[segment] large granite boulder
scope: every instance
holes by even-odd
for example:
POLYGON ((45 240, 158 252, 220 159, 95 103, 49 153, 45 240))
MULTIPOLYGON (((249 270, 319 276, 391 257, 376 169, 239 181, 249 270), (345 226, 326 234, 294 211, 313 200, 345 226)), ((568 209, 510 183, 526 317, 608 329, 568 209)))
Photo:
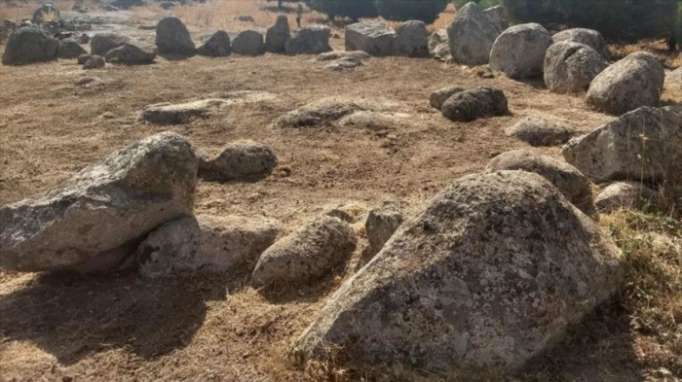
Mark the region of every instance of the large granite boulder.
POLYGON ((399 24, 395 30, 396 34, 394 44, 395 54, 400 56, 415 57, 429 57, 428 42, 428 33, 424 21, 410 20, 399 24))
POLYGON ((386 380, 417 380, 421 374, 439 380, 477 380, 482 375, 502 375, 515 371, 562 339, 569 327, 583 318, 620 289, 623 278, 619 249, 601 234, 599 227, 567 201, 553 185, 539 175, 521 171, 502 171, 459 178, 434 198, 419 216, 405 223, 374 258, 339 287, 294 345, 290 356, 301 366, 313 362, 335 362, 334 366, 374 373, 386 380))
POLYGON ((18 29, 11 34, 5 46, 5 50, 2 57, 2 63, 5 65, 21 65, 56 60, 58 56, 59 41, 49 36, 40 29, 32 26, 26 26, 18 29))
POLYGON ((110 155, 105 159, 82 170, 59 187, 45 194, 17 202, 0 208, 0 267, 11 270, 32 272, 71 269, 82 271, 103 271, 116 269, 144 236, 161 224, 192 212, 194 187, 196 183, 197 161, 191 146, 182 136, 172 133, 161 133, 137 142, 110 155))
POLYGON ((643 106, 657 106, 663 89, 665 74, 663 67, 653 55, 643 52, 635 52, 609 66, 593 79, 587 93, 587 103, 596 109, 612 114, 619 115, 643 106))
POLYGON ((522 79, 539 77, 542 75, 544 59, 547 48, 552 44, 552 38, 548 31, 542 26, 536 23, 530 23, 512 26, 500 34, 495 41, 490 52, 490 67, 495 70, 501 71, 511 78, 516 79, 522 79))
POLYGON ((332 49, 329 43, 331 32, 329 27, 320 25, 310 25, 294 32, 285 44, 285 52, 288 54, 317 54, 333 50, 332 49))
POLYGON ((565 41, 552 44, 547 50, 544 61, 544 81, 549 90, 558 93, 579 93, 587 90, 592 80, 608 66, 608 62, 604 59, 602 55, 589 46, 580 43, 568 41, 565 41))
POLYGON ((286 44, 290 37, 290 30, 287 16, 279 14, 274 25, 267 29, 265 40, 265 45, 266 51, 276 53, 284 53, 286 44))
POLYGON ((660 108, 642 107, 625 114, 619 118, 585 135, 571 139, 563 148, 562 153, 566 160, 596 182, 605 182, 623 180, 642 181, 650 183, 658 183, 667 182, 672 185, 682 185, 682 109, 669 107, 660 108))
POLYGON ((263 36, 260 32, 253 30, 247 30, 239 33, 232 41, 232 51, 237 54, 251 56, 257 56, 265 53, 265 46, 263 36))
POLYGON ((506 29, 510 26, 509 20, 503 5, 496 5, 498 6, 493 6, 485 9, 483 12, 489 19, 500 31, 504 31, 506 29))
POLYGON ((484 12, 480 6, 474 2, 470 2, 460 9, 451 25, 448 28, 448 37, 451 54, 454 60, 461 64, 468 65, 482 65, 488 63, 493 44, 501 32, 498 28, 484 12))
POLYGON ((609 59, 610 55, 608 45, 600 32, 591 29, 583 28, 571 28, 558 32, 552 36, 553 40, 555 43, 567 41, 580 43, 589 46, 602 55, 604 59, 609 59))
POLYGON ((131 41, 128 37, 113 33, 100 33, 93 36, 90 42, 91 49, 91 54, 101 56, 105 56, 108 51, 115 48, 127 43, 131 43, 131 41))
POLYGON ((166 55, 189 56, 194 55, 196 50, 195 45, 186 27, 181 20, 175 17, 165 17, 158 22, 156 29, 156 44, 159 54, 166 55))
POLYGON ((231 52, 231 47, 230 38, 227 32, 223 31, 218 31, 213 34, 197 49, 197 54, 210 57, 222 57, 229 56, 231 52))
POLYGON ((385 23, 376 21, 364 21, 346 26, 345 31, 345 47, 347 51, 352 51, 359 50, 364 51, 373 56, 389 56, 394 54, 395 51, 394 44, 395 46, 396 32, 387 27, 385 23))

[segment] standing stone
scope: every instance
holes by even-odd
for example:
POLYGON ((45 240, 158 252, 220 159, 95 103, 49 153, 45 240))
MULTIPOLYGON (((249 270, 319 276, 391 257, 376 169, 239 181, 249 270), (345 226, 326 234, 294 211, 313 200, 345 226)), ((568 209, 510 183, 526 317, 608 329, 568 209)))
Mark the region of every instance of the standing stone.
POLYGON ((227 32, 223 31, 217 31, 201 46, 197 50, 197 54, 210 57, 222 57, 229 56, 231 52, 231 45, 229 36, 227 32))
POLYGON ((64 59, 70 59, 77 58, 81 55, 87 53, 85 49, 83 49, 77 41, 73 39, 69 38, 68 39, 60 40, 58 50, 58 57, 64 59))
POLYGON ((158 22, 156 29, 156 44, 159 54, 166 55, 190 56, 195 54, 195 46, 192 40, 189 32, 181 20, 175 17, 165 17, 158 22))
POLYGON ((320 25, 311 25, 294 32, 291 37, 285 42, 285 52, 288 54, 317 54, 333 50, 329 44, 331 32, 329 27, 320 25))
POLYGON ((253 181, 262 179, 270 175, 276 166, 278 161, 276 155, 270 146, 252 141, 248 140, 243 140, 228 144, 217 157, 210 159, 201 159, 199 166, 199 176, 206 180, 221 181, 253 181))
POLYGON ((59 23, 61 20, 61 16, 59 11, 53 3, 47 3, 44 4, 33 13, 32 19, 32 23, 36 25, 41 25, 51 23, 59 23))
POLYGON ((0 208, 0 267, 10 270, 30 272, 69 269, 84 271, 103 271, 116 269, 146 234, 163 223, 191 213, 197 169, 197 161, 191 146, 183 137, 173 133, 162 133, 144 139, 110 155, 104 160, 86 168, 75 175, 61 187, 47 193, 0 208))
POLYGON ((547 50, 544 61, 544 81, 548 89, 556 93, 578 93, 586 91, 594 78, 608 66, 608 62, 596 51, 590 47, 580 43, 567 41, 552 44, 547 50))
POLYGON ((259 32, 254 30, 247 30, 239 33, 232 41, 232 51, 237 54, 252 56, 256 56, 265 53, 265 47, 263 39, 263 35, 259 32))
POLYGON ((403 224, 379 254, 340 286, 293 346, 291 357, 300 367, 315 361, 351 370, 374 371, 385 380, 418 380, 420 376, 445 380, 454 375, 464 381, 478 380, 481 375, 506 375, 519 369, 562 339, 570 326, 580 321, 620 289, 624 274, 619 249, 603 235, 596 224, 567 201, 553 185, 539 175, 521 171, 503 171, 462 177, 436 196, 418 217, 403 224))
POLYGON ((454 60, 460 64, 469 65, 482 65, 488 63, 493 44, 501 31, 497 28, 485 14, 479 5, 473 2, 470 2, 460 9, 451 25, 448 28, 448 33, 450 52, 454 60))
POLYGON ((266 51, 274 53, 285 53, 285 46, 290 37, 290 30, 287 16, 283 15, 279 15, 276 20, 275 24, 267 30, 266 34, 265 43, 266 51))
POLYGON ((604 59, 608 60, 610 57, 608 46, 601 33, 595 30, 584 28, 573 28, 564 30, 553 35, 553 41, 556 43, 565 41, 569 41, 584 44, 589 46, 602 55, 604 59))
POLYGON ((504 73, 509 77, 515 79, 522 79, 540 77, 543 72, 544 57, 547 49, 552 44, 552 38, 548 31, 538 23, 529 23, 514 26, 509 28, 497 37, 490 52, 490 65, 493 70, 497 70, 504 73))
POLYGON ((585 135, 571 139, 563 148, 562 153, 566 160, 597 183, 622 180, 643 181, 651 184, 666 182, 672 186, 682 184, 682 114, 681 110, 670 107, 660 108, 643 107, 624 114, 619 118, 585 135))
POLYGON ((505 115, 509 113, 507 99, 503 92, 498 89, 486 87, 481 87, 470 89, 455 93, 442 104, 441 109, 442 114, 447 118, 454 121, 468 122, 480 118, 505 115))
POLYGON ((503 31, 509 27, 509 23, 507 14, 503 5, 499 5, 497 6, 489 7, 483 11, 484 13, 495 26, 499 31, 503 31))
POLYGON ((446 30, 441 30, 432 32, 429 36, 428 43, 429 54, 433 57, 437 59, 442 61, 446 61, 451 58, 448 35, 446 30))
POLYGON ((385 243, 387 242, 402 223, 404 219, 399 207, 397 203, 388 202, 383 205, 370 211, 365 224, 365 229, 369 243, 368 251, 371 256, 377 253, 383 248, 385 243))
POLYGON ((38 28, 31 26, 26 26, 18 29, 11 34, 6 44, 4 53, 2 57, 2 63, 5 65, 22 65, 40 62, 52 61, 57 59, 59 41, 50 37, 38 28))
POLYGON ((348 223, 338 218, 327 215, 322 215, 306 223, 298 230, 276 242, 262 254, 252 274, 253 284, 260 287, 267 287, 279 284, 290 284, 303 283, 330 274, 335 267, 342 266, 352 253, 355 248, 357 239, 353 230, 348 223))
POLYGON ((395 50, 394 45, 395 45, 396 33, 388 28, 385 23, 376 21, 366 21, 348 25, 345 29, 345 47, 347 51, 359 50, 364 51, 373 56, 389 56, 394 54, 395 50))
POLYGON ((423 21, 411 20, 399 24, 395 31, 396 35, 394 43, 395 50, 395 54, 400 56, 415 57, 428 57, 429 53, 428 48, 428 34, 425 23, 423 21))
POLYGON ((91 48, 91 54, 101 56, 105 56, 108 51, 115 48, 125 44, 132 42, 128 37, 112 33, 104 33, 102 34, 97 34, 92 38, 90 42, 91 48))
POLYGON ((587 93, 587 103, 596 109, 612 114, 619 115, 643 106, 657 106, 663 89, 665 74, 663 67, 653 55, 643 52, 635 52, 609 66, 593 79, 587 93))

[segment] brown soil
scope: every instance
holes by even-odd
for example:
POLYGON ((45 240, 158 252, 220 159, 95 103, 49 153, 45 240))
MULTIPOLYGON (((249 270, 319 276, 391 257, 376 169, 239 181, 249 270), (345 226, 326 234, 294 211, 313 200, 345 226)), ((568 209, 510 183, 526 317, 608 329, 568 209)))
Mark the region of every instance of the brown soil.
MULTIPOLYGON (((494 154, 526 145, 504 135, 504 127, 529 114, 545 113, 568 119, 585 132, 612 118, 589 110, 581 97, 551 94, 540 85, 517 82, 501 77, 483 80, 472 70, 427 59, 374 58, 353 72, 330 72, 310 56, 267 55, 254 58, 234 56, 223 59, 193 58, 182 61, 159 60, 154 66, 115 67, 85 72, 72 60, 21 67, 0 66, 0 204, 10 203, 54 187, 81 168, 138 139, 167 129, 186 135, 197 149, 215 153, 228 141, 247 138, 273 145, 281 163, 271 178, 255 183, 199 183, 195 211, 217 214, 261 215, 278 219, 290 230, 329 204, 354 204, 358 213, 357 231, 362 235, 362 210, 386 199, 399 199, 412 214, 448 182, 459 176, 481 170, 494 154), (335 95, 347 97, 384 98, 402 103, 403 112, 411 115, 408 126, 375 130, 359 128, 273 129, 268 125, 281 114, 312 101, 335 95), (427 104, 431 91, 447 85, 500 87, 507 95, 513 115, 460 124, 448 121, 427 104), (234 105, 208 118, 171 128, 139 122, 137 114, 147 104, 198 99, 241 90, 267 91, 278 96, 275 100, 234 105), (75 83, 85 76, 98 76, 103 82, 87 89, 75 83)), ((0 380, 42 380, 85 381, 146 380, 297 381, 304 377, 286 362, 287 347, 309 323, 327 296, 342 280, 344 272, 321 282, 322 286, 288 289, 267 298, 249 286, 246 273, 149 281, 132 274, 93 276, 18 274, 0 271, 0 380)), ((645 338, 630 330, 627 318, 616 304, 587 322, 555 352, 541 359, 523 380, 641 380, 650 373, 639 361, 640 344, 645 338)), ((540 150, 558 156, 558 147, 540 150)), ((340 48, 342 40, 333 41, 340 48)))

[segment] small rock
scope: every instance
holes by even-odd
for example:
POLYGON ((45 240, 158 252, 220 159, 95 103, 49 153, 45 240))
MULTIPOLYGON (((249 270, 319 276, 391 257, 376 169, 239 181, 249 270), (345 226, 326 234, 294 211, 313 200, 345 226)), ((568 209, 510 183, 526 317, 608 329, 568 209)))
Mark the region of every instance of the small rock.
POLYGON ((142 119, 148 122, 162 125, 177 124, 181 124, 189 122, 193 118, 204 118, 208 116, 211 110, 219 108, 229 103, 226 99, 205 99, 196 101, 177 104, 165 103, 154 104, 145 106, 142 111, 142 119))
POLYGON ((263 179, 272 173, 278 162, 277 156, 270 146, 247 140, 230 143, 226 146, 217 157, 207 160, 201 160, 199 166, 199 176, 206 180, 219 181, 223 182, 230 181, 253 181, 263 179))
POLYGON ((436 109, 440 110, 444 102, 454 94, 464 91, 465 89, 458 86, 449 86, 437 90, 432 93, 430 97, 430 105, 436 109))
POLYGON ((403 216, 397 203, 391 202, 385 202, 381 207, 371 210, 368 215, 365 225, 366 234, 370 245, 368 249, 369 255, 372 256, 380 251, 384 245, 391 237, 398 228, 403 223, 403 216))
POLYGON ((522 119, 513 125, 505 129, 506 136, 512 136, 525 142, 533 146, 552 146, 566 143, 575 133, 575 129, 566 122, 558 119, 550 119, 534 116, 530 116, 522 119))
POLYGON ((77 41, 69 38, 69 39, 60 40, 58 50, 58 57, 64 59, 71 59, 76 58, 83 54, 87 53, 85 49, 83 49, 77 41))
POLYGON ((595 205, 599 212, 604 213, 610 213, 620 209, 642 209, 648 207, 656 207, 657 195, 655 191, 644 185, 640 182, 635 182, 630 181, 626 182, 618 182, 610 184, 599 193, 595 200, 595 205))
POLYGON ((363 51, 331 51, 329 52, 321 53, 316 60, 321 61, 329 61, 347 59, 347 60, 362 61, 366 60, 370 58, 369 54, 363 51))
POLYGON ((104 68, 106 64, 104 58, 100 56, 96 55, 88 55, 86 61, 82 64, 82 68, 86 70, 97 69, 104 68))
POLYGON ((445 101, 441 107, 442 114, 447 118, 453 121, 469 122, 479 118, 505 115, 509 113, 506 97, 502 91, 497 89, 486 87, 480 87, 462 91, 454 94, 445 101))
POLYGON ((156 57, 156 53, 152 50, 144 49, 130 43, 126 43, 108 51, 105 57, 106 61, 113 64, 134 65, 145 65, 152 64, 156 57))
POLYGON ((351 58, 343 58, 334 61, 326 65, 325 64, 325 69, 336 71, 342 71, 351 70, 359 66, 363 65, 362 61, 351 58))

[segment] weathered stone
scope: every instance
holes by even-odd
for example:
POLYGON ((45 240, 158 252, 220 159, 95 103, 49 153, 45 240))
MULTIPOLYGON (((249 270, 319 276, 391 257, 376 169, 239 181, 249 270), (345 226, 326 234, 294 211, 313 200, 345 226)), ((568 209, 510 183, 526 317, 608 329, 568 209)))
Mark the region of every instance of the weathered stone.
POLYGON ((453 95, 460 92, 465 90, 464 88, 457 86, 449 86, 437 90, 433 92, 430 97, 430 105, 436 109, 440 110, 445 101, 453 95))
POLYGON ((115 48, 125 44, 132 42, 128 37, 112 33, 104 33, 102 34, 96 34, 91 40, 91 54, 102 56, 104 57, 108 51, 115 48))
POLYGON ((239 33, 232 41, 232 51, 237 54, 252 56, 256 56, 265 53, 265 45, 263 40, 263 36, 260 32, 253 30, 247 30, 239 33))
POLYGON ((649 183, 667 182, 672 185, 681 184, 682 149, 682 111, 669 107, 661 108, 641 107, 585 135, 571 139, 563 148, 562 153, 566 160, 596 182, 606 182, 622 180, 643 181, 649 183))
POLYGON ((450 52, 454 60, 459 63, 466 65, 480 65, 488 63, 493 44, 501 31, 497 28, 485 14, 479 5, 473 2, 470 2, 460 9, 451 25, 448 28, 448 33, 450 52))
POLYGON ((559 42, 568 41, 580 43, 589 46, 602 55, 604 59, 608 60, 610 57, 608 46, 601 33, 595 30, 584 28, 571 28, 559 32, 553 35, 553 40, 555 43, 559 42))
POLYGON ((551 119, 533 116, 529 116, 524 118, 505 129, 506 136, 512 136, 525 142, 533 146, 551 146, 566 143, 575 133, 575 129, 566 122, 555 118, 551 119))
POLYGON ((433 57, 439 60, 443 61, 447 61, 451 57, 450 50, 449 41, 447 31, 442 30, 432 32, 429 36, 428 43, 429 54, 433 57))
POLYGON ((494 26, 500 31, 503 31, 509 27, 509 20, 503 5, 499 5, 497 6, 493 6, 486 9, 483 12, 489 19, 494 26))
POLYGON ((145 106, 142 111, 142 118, 147 122, 163 125, 176 124, 181 124, 189 122, 192 118, 202 118, 206 117, 210 114, 211 110, 219 108, 229 103, 226 99, 207 99, 177 104, 165 103, 154 104, 145 106))
POLYGON ((83 62, 82 67, 84 70, 97 69, 104 68, 106 64, 104 58, 100 56, 96 55, 87 55, 87 59, 83 62))
POLYGON ((150 278, 171 276, 178 273, 191 272, 231 272, 245 266, 253 267, 261 253, 273 243, 279 231, 279 224, 273 220, 262 218, 247 218, 236 216, 218 216, 201 214, 195 217, 191 216, 183 217, 165 224, 152 231, 136 249, 135 259, 141 274, 150 278))
POLYGON ((58 52, 58 57, 64 59, 70 59, 77 58, 81 55, 87 53, 85 49, 83 49, 77 41, 73 39, 70 38, 59 41, 58 52))
POLYGON ((199 176, 204 179, 208 180, 225 182, 228 181, 254 181, 262 179, 271 174, 278 162, 277 157, 273 150, 270 146, 249 140, 243 140, 230 143, 224 147, 219 155, 213 158, 200 161, 199 168, 199 176))
POLYGON ((224 31, 217 31, 209 38, 197 49, 197 53, 204 56, 213 57, 224 57, 230 55, 231 51, 231 45, 229 35, 224 31))
POLYGON ((449 97, 441 106, 441 111, 444 116, 450 120, 468 122, 480 118, 505 115, 509 113, 507 101, 506 97, 502 91, 498 89, 486 87, 479 87, 458 92, 449 97))
POLYGON ((325 68, 330 70, 337 71, 342 71, 351 70, 359 66, 362 66, 363 64, 361 60, 350 58, 343 58, 334 61, 326 65, 325 64, 325 68))
POLYGON ((368 252, 371 255, 378 253, 402 223, 404 219, 398 204, 393 202, 386 202, 381 207, 370 210, 365 225, 365 229, 369 244, 368 252))
POLYGON ((357 61, 362 61, 366 60, 370 58, 369 54, 363 51, 331 51, 329 52, 322 53, 316 58, 320 61, 332 61, 334 60, 345 59, 357 61))
POLYGON ((593 198, 591 188, 591 184, 587 177, 574 167, 566 162, 544 155, 536 154, 527 150, 513 150, 501 154, 491 160, 487 166, 487 171, 514 170, 521 170, 536 173, 542 176, 548 180, 572 203, 584 212, 590 214, 594 211, 593 198))
POLYGON ((411 20, 399 24, 395 31, 396 34, 394 44, 395 54, 400 56, 415 57, 428 57, 429 53, 428 48, 428 35, 424 21, 411 20))
POLYGON ((623 279, 620 250, 603 236, 594 222, 571 205, 553 185, 539 175, 521 171, 504 171, 496 173, 470 175, 457 180, 432 200, 427 208, 416 218, 403 224, 379 254, 339 287, 294 345, 290 356, 301 366, 311 361, 336 362, 333 366, 369 372, 373 370, 386 380, 416 380, 418 375, 438 379, 475 380, 482 374, 504 375, 519 369, 528 361, 561 340, 570 325, 578 322, 618 291, 623 279))
POLYGON ((78 55, 77 61, 79 65, 83 65, 92 55, 88 54, 83 54, 79 56, 78 55))
POLYGON ((329 41, 331 31, 329 27, 320 25, 312 25, 300 29, 294 32, 285 44, 285 52, 288 54, 317 54, 330 51, 332 50, 329 41))
POLYGON ((113 64, 134 65, 143 65, 152 64, 156 57, 156 53, 152 50, 144 49, 130 43, 126 43, 108 51, 105 57, 106 61, 113 64))
POLYGON ((266 51, 276 53, 284 53, 286 44, 290 37, 290 30, 287 16, 283 15, 279 15, 276 20, 275 24, 266 31, 265 44, 266 51))
POLYGON ((357 239, 354 232, 348 223, 332 216, 323 215, 304 224, 300 229, 281 239, 267 249, 260 257, 252 274, 252 280, 255 286, 268 287, 279 284, 294 284, 307 282, 331 273, 335 268, 343 265, 355 249, 357 239))
POLYGON ((640 182, 617 182, 609 185, 600 192, 595 200, 595 207, 602 213, 609 213, 621 209, 640 209, 648 207, 655 207, 657 203, 657 195, 655 191, 644 185, 640 182))
POLYGON ((347 51, 361 50, 366 52, 372 56, 389 56, 394 54, 395 50, 394 46, 396 37, 396 33, 387 27, 385 23, 374 21, 364 21, 346 26, 345 31, 345 47, 347 51))
POLYGON ((490 66, 493 70, 497 70, 504 73, 509 77, 515 79, 523 79, 539 77, 542 75, 545 54, 547 49, 552 43, 552 38, 548 31, 540 25, 535 23, 529 23, 514 26, 509 28, 500 34, 495 41, 490 52, 490 66))
POLYGON ((278 128, 317 128, 331 125, 345 117, 357 112, 365 111, 378 112, 384 112, 393 111, 398 108, 397 104, 381 100, 351 99, 332 97, 318 100, 291 111, 277 118, 273 123, 273 127, 278 128))
POLYGON ((188 30, 181 20, 175 17, 165 17, 158 22, 156 29, 156 44, 159 54, 166 55, 189 56, 194 55, 196 50, 188 30))
POLYGON ((31 26, 26 26, 18 29, 11 34, 7 42, 2 58, 3 65, 21 65, 56 60, 58 51, 59 41, 50 37, 38 28, 31 26))
POLYGON ((608 66, 608 62, 596 51, 590 47, 580 43, 566 41, 556 43, 550 46, 547 50, 544 62, 544 81, 549 90, 558 93, 578 93, 586 91, 594 78, 608 66))
POLYGON ((105 159, 77 173, 61 187, 45 194, 0 208, 0 268, 27 272, 67 269, 76 269, 82 271, 103 271, 115 269, 147 233, 166 222, 192 212, 193 194, 196 182, 197 160, 190 144, 181 136, 171 133, 162 133, 142 140, 110 155, 105 159))
POLYGON ((48 2, 40 6, 33 14, 32 19, 32 23, 36 25, 41 25, 49 23, 59 23, 61 20, 61 16, 59 11, 53 3, 48 2))
POLYGON ((587 93, 586 102, 596 109, 612 114, 619 115, 643 106, 657 106, 663 89, 665 75, 663 67, 653 55, 642 52, 635 52, 608 67, 593 79, 587 93))

